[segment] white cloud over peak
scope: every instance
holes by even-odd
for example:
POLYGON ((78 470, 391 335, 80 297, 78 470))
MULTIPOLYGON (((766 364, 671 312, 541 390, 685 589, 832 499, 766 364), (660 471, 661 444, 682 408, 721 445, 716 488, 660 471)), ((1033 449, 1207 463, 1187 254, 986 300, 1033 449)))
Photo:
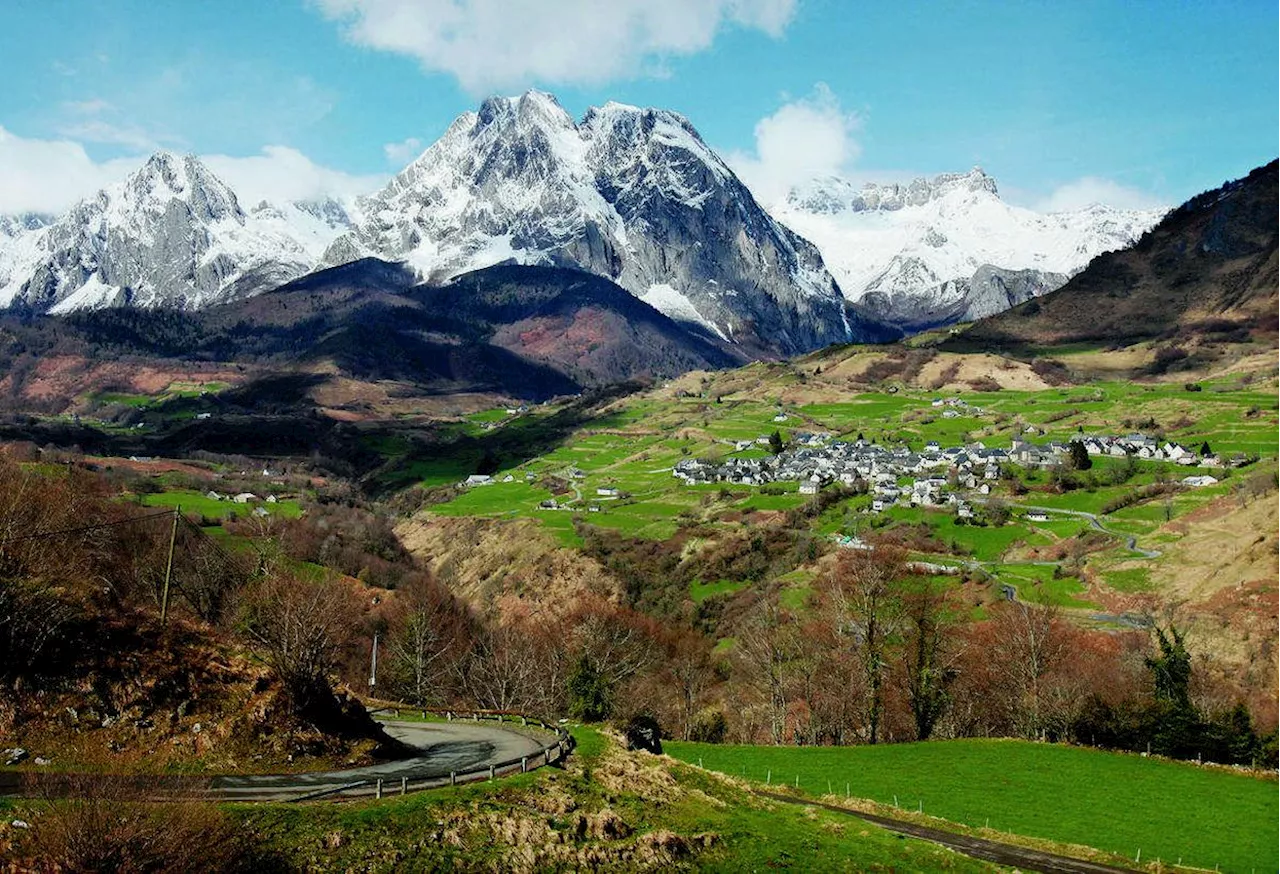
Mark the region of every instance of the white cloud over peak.
POLYGON ((861 123, 857 115, 843 109, 837 96, 824 83, 818 83, 809 96, 788 101, 775 112, 759 121, 754 130, 755 148, 753 153, 732 152, 727 160, 761 202, 771 203, 784 196, 791 187, 818 176, 847 174, 861 150, 855 136, 861 123))
POLYGON ((538 0, 312 0, 327 17, 341 23, 346 38, 355 44, 413 57, 425 70, 453 75, 466 90, 475 94, 536 84, 594 84, 661 70, 664 59, 689 54, 708 48, 722 29, 733 26, 759 30, 773 37, 779 37, 793 16, 797 0, 561 0, 552 4, 538 0))
MULTIPOLYGON (((42 139, 21 137, 0 126, 0 214, 31 212, 58 214, 97 191, 120 180, 141 166, 145 159, 142 154, 96 162, 79 142, 68 139, 42 139)), ((243 157, 220 155, 201 156, 208 167, 234 189, 247 209, 264 200, 282 202, 331 196, 346 201, 373 192, 386 181, 386 176, 351 174, 320 165, 298 150, 274 144, 263 148, 260 154, 243 157)))
POLYGON ((65 139, 50 140, 19 137, 0 126, 0 213, 18 213, 25 212, 58 213, 72 206, 75 202, 101 188, 121 179, 138 166, 138 158, 124 158, 95 163, 80 143, 65 139))
POLYGON ((410 137, 402 141, 384 144, 383 148, 387 161, 398 169, 417 158, 423 151, 422 141, 416 137, 410 137))
POLYGON ((1034 205, 1037 210, 1043 212, 1054 212, 1075 210, 1099 203, 1122 209, 1152 209, 1167 205, 1157 197, 1134 187, 1127 186, 1105 178, 1086 176, 1058 187, 1046 198, 1034 205))
POLYGON ((244 157, 217 155, 201 156, 201 160, 220 178, 229 184, 241 200, 241 206, 247 209, 264 200, 277 203, 331 196, 343 201, 371 193, 385 183, 386 176, 351 174, 318 164, 295 148, 277 145, 263 147, 261 154, 244 157))

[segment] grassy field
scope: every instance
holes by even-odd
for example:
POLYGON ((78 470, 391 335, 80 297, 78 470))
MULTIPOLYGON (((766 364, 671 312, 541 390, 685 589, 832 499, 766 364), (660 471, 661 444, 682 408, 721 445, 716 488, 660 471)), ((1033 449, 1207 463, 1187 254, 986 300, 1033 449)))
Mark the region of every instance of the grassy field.
POLYGON ((222 518, 226 516, 238 516, 250 514, 257 507, 263 507, 268 513, 288 518, 297 518, 301 513, 301 507, 296 500, 281 500, 271 504, 263 501, 247 504, 236 504, 228 500, 215 500, 195 491, 169 491, 161 493, 143 495, 141 499, 144 506, 153 507, 169 507, 180 506, 185 513, 196 513, 209 518, 222 518))
POLYGON ((668 754, 724 773, 793 786, 814 795, 845 792, 846 782, 852 795, 923 812, 965 825, 1090 846, 1132 858, 1141 850, 1142 861, 1160 860, 1240 872, 1277 870, 1277 781, 1190 765, 1058 745, 996 740, 963 740, 924 743, 834 748, 724 746, 671 742, 666 745, 668 754))
MULTIPOLYGON (((1254 452, 1261 460, 1241 470, 1213 470, 1222 481, 1208 488, 1186 489, 1104 513, 1122 499, 1159 481, 1176 480, 1200 470, 1157 462, 1095 458, 1092 470, 1076 474, 1080 487, 1060 493, 1049 470, 1015 470, 1026 491, 997 481, 993 494, 1011 507, 1012 519, 1003 526, 960 524, 951 510, 896 506, 871 514, 869 495, 840 500, 805 525, 820 536, 863 534, 886 528, 923 526, 938 544, 915 557, 941 563, 963 563, 1017 589, 1025 601, 1096 612, 1099 593, 1089 595, 1076 577, 1054 578, 1051 567, 1026 564, 1056 554, 1055 544, 1086 532, 1090 539, 1084 569, 1104 586, 1126 593, 1145 591, 1161 557, 1142 556, 1125 542, 1135 537, 1137 550, 1163 550, 1183 535, 1168 526, 1229 494, 1247 479, 1274 475, 1276 468, 1277 401, 1268 391, 1225 384, 1190 393, 1181 386, 1107 382, 1034 391, 965 392, 962 414, 948 420, 934 403, 938 393, 908 387, 894 393, 860 391, 836 402, 784 404, 782 396, 796 387, 793 368, 770 365, 736 370, 735 384, 749 385, 748 376, 766 380, 739 395, 714 389, 715 375, 704 397, 674 396, 657 391, 623 399, 543 452, 510 458, 494 479, 511 475, 514 482, 476 488, 429 510, 440 515, 535 519, 567 547, 582 545, 575 520, 633 537, 657 540, 671 537, 683 526, 710 525, 723 529, 765 522, 754 515, 801 510, 810 499, 798 493, 798 483, 781 482, 762 487, 725 484, 684 485, 671 471, 684 458, 758 457, 767 451, 757 441, 778 429, 786 439, 805 430, 905 444, 918 451, 931 439, 945 446, 974 441, 1006 448, 1015 437, 1043 443, 1082 434, 1160 433, 1197 450, 1206 441, 1217 453, 1254 452), (541 510, 549 477, 571 487, 556 496, 563 509, 541 510), (1029 506, 1053 508, 1048 521, 1036 522, 1025 517, 1029 506), (1109 535, 1091 529, 1089 520, 1072 512, 1099 515, 1109 535), (617 499, 596 494, 602 487, 622 492, 617 499), (773 421, 781 409, 786 422, 773 421), (753 444, 738 450, 736 440, 753 444)), ((471 456, 442 454, 404 473, 428 485, 460 481, 473 470, 482 448, 474 443, 471 456)), ((511 417, 496 409, 470 417, 498 424, 502 435, 538 434, 555 410, 538 408, 537 413, 511 417)), ((706 579, 688 592, 694 603, 730 590, 706 579)), ((807 604, 808 587, 791 585, 784 592, 786 607, 799 610, 807 604)))

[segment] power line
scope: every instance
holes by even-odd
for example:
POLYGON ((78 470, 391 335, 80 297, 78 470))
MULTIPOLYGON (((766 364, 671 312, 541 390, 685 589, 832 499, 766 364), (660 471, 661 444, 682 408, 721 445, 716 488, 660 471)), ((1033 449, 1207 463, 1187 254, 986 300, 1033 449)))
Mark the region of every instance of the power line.
POLYGON ((7 538, 0 541, 0 547, 17 542, 102 529, 141 522, 150 519, 164 517, 171 517, 175 511, 170 509, 158 512, 111 522, 79 526, 7 538))

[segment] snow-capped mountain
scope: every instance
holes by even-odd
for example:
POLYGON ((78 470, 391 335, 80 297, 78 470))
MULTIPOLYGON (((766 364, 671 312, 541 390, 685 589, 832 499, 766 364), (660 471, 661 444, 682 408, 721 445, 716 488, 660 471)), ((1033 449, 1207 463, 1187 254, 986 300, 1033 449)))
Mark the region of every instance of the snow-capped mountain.
POLYGON ((61 312, 123 303, 144 306, 196 307, 249 294, 286 282, 311 269, 332 239, 350 223, 340 205, 327 202, 273 206, 264 203, 246 212, 234 192, 195 157, 160 152, 122 182, 98 192, 52 222, 30 217, 6 222, 16 233, 8 234, 0 225, 0 307, 16 306, 38 312, 61 312))
POLYGON ((533 91, 516 98, 492 98, 455 120, 442 137, 379 192, 359 202, 364 219, 330 246, 324 262, 335 265, 366 256, 407 262, 426 278, 440 280, 501 262, 575 267, 609 278, 669 316, 728 341, 789 354, 855 338, 844 301, 816 248, 769 217, 725 163, 705 144, 688 121, 676 113, 611 103, 590 110, 577 124, 551 95, 533 91))
POLYGON ((839 177, 825 177, 794 189, 770 211, 782 222, 817 245, 846 296, 889 320, 915 328, 985 317, 1060 286, 1098 255, 1130 245, 1163 216, 1162 210, 1122 210, 1096 204, 1077 211, 1044 214, 1007 204, 1000 198, 995 181, 978 168, 964 174, 946 174, 905 184, 857 186, 839 177))

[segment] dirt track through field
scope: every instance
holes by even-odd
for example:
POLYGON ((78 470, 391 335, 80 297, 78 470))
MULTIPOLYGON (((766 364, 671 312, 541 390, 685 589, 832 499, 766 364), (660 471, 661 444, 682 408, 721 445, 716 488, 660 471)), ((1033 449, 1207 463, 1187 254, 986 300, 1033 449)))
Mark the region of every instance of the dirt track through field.
POLYGON ((859 818, 893 832, 939 844, 971 857, 1025 871, 1043 872, 1047 874, 1136 874, 1132 869, 1120 868, 964 835, 829 804, 760 790, 751 790, 758 796, 785 803, 815 807, 859 818))

